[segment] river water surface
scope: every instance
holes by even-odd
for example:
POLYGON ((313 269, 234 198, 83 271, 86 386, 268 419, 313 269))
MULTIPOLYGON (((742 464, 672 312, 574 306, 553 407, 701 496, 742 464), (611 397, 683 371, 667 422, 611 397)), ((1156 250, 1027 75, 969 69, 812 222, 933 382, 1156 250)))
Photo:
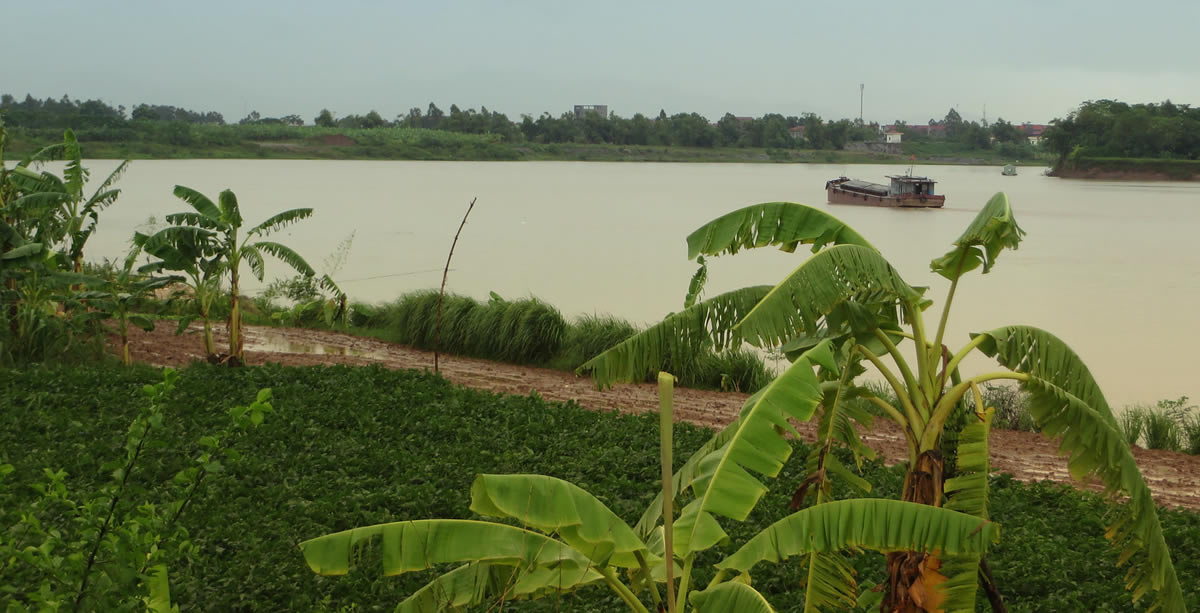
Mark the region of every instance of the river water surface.
MULTIPOLYGON (((946 339, 952 348, 968 340, 968 333, 1015 323, 1044 327, 1069 343, 1087 361, 1113 406, 1187 395, 1200 398, 1195 348, 1200 327, 1195 314, 1200 303, 1200 184, 1079 181, 1043 177, 1040 169, 1022 168, 1018 177, 1002 177, 998 167, 920 166, 916 172, 935 178, 948 203, 942 210, 901 210, 826 204, 824 181, 842 174, 875 182, 906 169, 897 166, 550 162, 422 162, 189 160, 135 162, 119 184, 124 194, 104 215, 87 253, 90 259, 121 256, 135 227, 188 207, 170 194, 175 183, 195 188, 215 199, 221 189, 233 188, 249 225, 286 208, 313 207, 314 218, 280 232, 279 240, 297 249, 318 271, 343 239, 355 234, 347 259, 335 276, 355 301, 382 302, 410 290, 437 287, 451 239, 470 199, 479 199, 455 251, 448 289, 485 300, 490 290, 506 297, 535 295, 559 307, 568 317, 584 313, 610 313, 646 324, 680 308, 695 264, 686 260, 686 235, 709 219, 749 204, 782 200, 815 205, 845 220, 882 250, 911 285, 928 285, 938 313, 949 283, 929 272, 928 261, 943 254, 994 192, 1007 191, 1026 237, 1017 252, 1004 252, 991 274, 969 274, 959 286, 946 339)), ((758 250, 712 261, 707 295, 749 285, 776 282, 801 263, 806 254, 758 250)), ((92 177, 102 177, 116 165, 110 161, 92 161, 92 177)), ((982 358, 966 363, 966 373, 992 367, 982 358)), ((268 278, 287 273, 283 264, 267 262, 268 278)))

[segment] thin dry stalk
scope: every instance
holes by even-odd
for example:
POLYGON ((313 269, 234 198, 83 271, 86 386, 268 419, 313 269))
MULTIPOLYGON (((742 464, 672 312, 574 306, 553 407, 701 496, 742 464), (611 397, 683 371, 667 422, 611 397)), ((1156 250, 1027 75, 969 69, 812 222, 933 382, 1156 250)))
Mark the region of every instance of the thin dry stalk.
POLYGON ((439 373, 439 354, 438 350, 439 346, 442 316, 442 306, 448 275, 451 259, 458 239, 470 213, 476 202, 477 198, 473 198, 469 205, 452 242, 443 274, 443 277, 439 294, 437 316, 434 341, 434 372, 439 373))

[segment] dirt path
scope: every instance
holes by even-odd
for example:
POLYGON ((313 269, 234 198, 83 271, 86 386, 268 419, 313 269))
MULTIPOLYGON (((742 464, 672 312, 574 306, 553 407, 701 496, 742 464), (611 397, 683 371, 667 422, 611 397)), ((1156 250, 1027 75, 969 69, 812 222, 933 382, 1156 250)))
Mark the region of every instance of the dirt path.
MULTIPOLYGON (((439 362, 442 374, 455 384, 502 393, 526 395, 533 391, 549 401, 573 400, 590 409, 637 413, 657 410, 657 390, 654 384, 621 384, 604 391, 597 390, 590 380, 560 371, 442 355, 439 362)), ((432 369, 432 353, 376 340, 326 331, 251 326, 246 328, 246 354, 249 364, 277 363, 287 365, 349 364, 354 365, 382 364, 390 368, 432 369)), ((1056 444, 1034 433, 998 430, 991 437, 993 472, 1007 472, 1024 481, 1047 479, 1072 484, 1064 459, 1058 454, 1056 444)), ((1134 456, 1156 499, 1163 504, 1200 510, 1200 456, 1134 448, 1134 456)), ((743 394, 676 388, 676 419, 704 426, 721 427, 733 421, 747 396, 743 394)), ((134 359, 161 366, 182 366, 201 358, 201 342, 196 335, 175 336, 169 326, 161 326, 153 333, 134 333, 131 350, 134 359)), ((901 433, 894 424, 880 422, 873 431, 864 433, 864 440, 890 463, 904 461, 907 453, 901 433)), ((814 424, 801 424, 800 432, 809 440, 814 439, 814 424)), ((218 331, 218 343, 224 340, 218 331)))

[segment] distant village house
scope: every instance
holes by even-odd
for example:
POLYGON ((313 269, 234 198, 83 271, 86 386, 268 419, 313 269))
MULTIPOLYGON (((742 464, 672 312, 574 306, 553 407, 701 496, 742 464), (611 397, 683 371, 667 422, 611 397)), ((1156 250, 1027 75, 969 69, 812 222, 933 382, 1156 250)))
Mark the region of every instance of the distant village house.
POLYGON ((1042 139, 1045 131, 1048 126, 1041 124, 1034 124, 1026 123, 1019 127, 1020 131, 1025 135, 1029 144, 1035 146, 1040 145, 1042 139))
POLYGON ((608 118, 609 114, 607 105, 574 105, 574 114, 576 119, 581 119, 590 114, 596 114, 603 118, 608 118))

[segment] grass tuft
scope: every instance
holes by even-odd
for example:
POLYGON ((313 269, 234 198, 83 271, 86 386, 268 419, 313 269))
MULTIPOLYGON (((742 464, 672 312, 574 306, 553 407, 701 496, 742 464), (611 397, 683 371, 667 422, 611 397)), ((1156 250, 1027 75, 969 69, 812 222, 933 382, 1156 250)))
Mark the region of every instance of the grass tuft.
MULTIPOLYGON (((608 315, 585 315, 568 324, 556 308, 536 298, 508 300, 494 294, 486 304, 465 296, 450 294, 444 298, 440 350, 448 353, 512 363, 538 365, 573 371, 588 360, 637 333, 638 329, 629 321, 608 315)), ((665 369, 678 377, 681 385, 695 388, 716 389, 751 393, 766 385, 774 376, 757 352, 740 348, 720 353, 706 349, 669 357, 665 369)), ((437 315, 437 291, 426 290, 405 294, 392 303, 377 307, 356 304, 352 306, 351 323, 359 333, 367 333, 390 341, 428 350, 433 349, 437 315)))

